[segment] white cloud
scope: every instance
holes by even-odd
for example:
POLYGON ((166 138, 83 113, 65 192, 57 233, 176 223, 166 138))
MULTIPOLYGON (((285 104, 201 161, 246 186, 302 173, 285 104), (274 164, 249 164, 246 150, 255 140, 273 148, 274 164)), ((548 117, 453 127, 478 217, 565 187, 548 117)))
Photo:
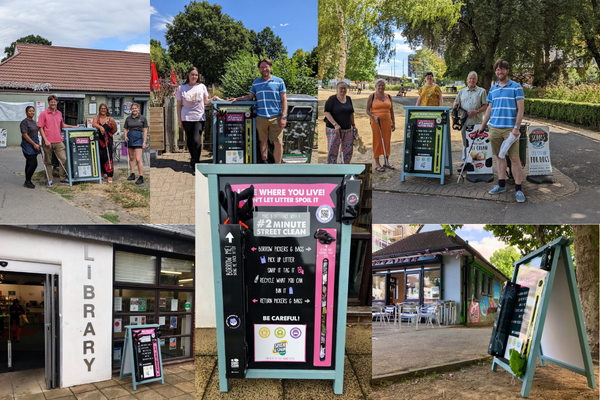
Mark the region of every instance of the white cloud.
POLYGON ((148 44, 133 44, 128 46, 125 50, 126 51, 131 52, 146 53, 150 53, 150 45, 148 44))
POLYGON ((171 15, 162 15, 155 11, 154 9, 154 13, 151 12, 152 27, 154 30, 161 31, 165 31, 167 28, 167 24, 172 24, 174 17, 171 15))
POLYGON ((153 15, 158 14, 157 10, 154 8, 156 7, 150 6, 150 14, 153 15))
POLYGON ((62 1, 30 0, 25 6, 21 0, 3 0, 0 4, 0 49, 4 48, 17 39, 32 34, 41 36, 51 41, 53 45, 73 47, 91 47, 93 43, 110 38, 126 41, 134 39, 140 35, 145 34, 149 30, 150 10, 148 0, 104 0, 100 3, 93 0, 62 1))
POLYGON ((289 25, 289 23, 284 23, 286 24, 280 24, 281 27, 284 27, 289 25))
POLYGON ((422 46, 418 46, 414 49, 411 48, 408 43, 404 42, 400 43, 397 43, 395 46, 396 52, 400 52, 411 53, 415 52, 417 50, 422 48, 422 46))
POLYGON ((465 231, 474 231, 481 232, 485 231, 483 229, 485 225, 481 224, 472 224, 468 225, 464 225, 461 229, 465 231))
POLYGON ((489 261, 490 258, 496 250, 507 248, 506 244, 494 237, 485 237, 478 241, 469 241, 469 245, 470 245, 477 250, 489 261))

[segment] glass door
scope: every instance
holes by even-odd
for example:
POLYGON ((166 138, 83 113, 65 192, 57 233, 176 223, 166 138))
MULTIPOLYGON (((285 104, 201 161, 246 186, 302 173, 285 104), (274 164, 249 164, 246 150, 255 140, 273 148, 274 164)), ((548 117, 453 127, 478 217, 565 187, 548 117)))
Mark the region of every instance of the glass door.
POLYGON ((416 271, 407 271, 405 275, 405 301, 412 301, 420 304, 422 296, 421 289, 421 271, 420 270, 416 271))
POLYGON ((58 278, 56 275, 46 274, 44 286, 44 316, 45 350, 45 373, 46 389, 56 388, 58 380, 57 371, 57 355, 59 350, 56 345, 57 341, 56 339, 58 332, 56 328, 58 325, 57 321, 58 299, 58 278))

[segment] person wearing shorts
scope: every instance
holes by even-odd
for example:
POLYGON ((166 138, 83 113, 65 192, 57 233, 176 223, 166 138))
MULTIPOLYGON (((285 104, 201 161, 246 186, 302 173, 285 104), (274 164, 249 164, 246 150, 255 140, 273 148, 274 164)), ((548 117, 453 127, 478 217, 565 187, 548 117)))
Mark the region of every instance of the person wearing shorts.
MULTIPOLYGON (((509 63, 501 59, 495 62, 494 68, 498 81, 489 91, 487 99, 489 105, 477 134, 483 132, 489 120, 489 138, 492 148, 492 153, 496 159, 499 182, 488 193, 495 194, 506 192, 506 172, 507 164, 505 159, 498 157, 502 142, 512 135, 519 137, 524 110, 524 93, 521 85, 508 78, 509 70, 509 63)), ((524 202, 526 199, 521 187, 523 172, 519 156, 519 144, 518 139, 510 148, 507 154, 510 158, 515 182, 515 194, 517 202, 524 202)))
POLYGON ((143 170, 142 153, 146 146, 148 126, 146 118, 139 113, 140 104, 134 103, 131 107, 131 115, 127 117, 124 127, 124 138, 127 144, 128 150, 130 169, 130 176, 126 179, 131 181, 135 180, 135 167, 137 163, 139 176, 135 183, 139 185, 144 183, 143 174, 143 170))
POLYGON ((257 103, 257 107, 256 128, 260 145, 261 158, 263 163, 268 163, 268 140, 271 140, 274 144, 273 156, 277 164, 281 162, 283 152, 282 131, 286 127, 287 119, 287 106, 286 89, 284 81, 280 78, 276 77, 271 74, 272 64, 271 59, 264 57, 257 64, 262 76, 253 82, 248 95, 237 98, 229 99, 232 103, 238 101, 248 101, 256 97, 257 103))

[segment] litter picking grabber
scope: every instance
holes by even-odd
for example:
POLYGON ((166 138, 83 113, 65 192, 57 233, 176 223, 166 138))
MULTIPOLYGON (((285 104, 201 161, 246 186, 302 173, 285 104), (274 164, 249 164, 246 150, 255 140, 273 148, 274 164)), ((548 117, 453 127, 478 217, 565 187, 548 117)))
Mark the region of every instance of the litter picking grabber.
MULTIPOLYGON (((40 144, 40 147, 42 159, 42 163, 44 166, 44 170, 47 177, 47 181, 48 181, 52 180, 50 179, 48 174, 47 169, 44 163, 45 156, 44 155, 43 145, 44 144, 40 144)), ((38 141, 41 143, 42 143, 41 137, 38 133, 38 141)))
POLYGON ((382 130, 380 122, 380 118, 378 116, 377 121, 377 123, 379 127, 380 133, 384 155, 385 164, 389 169, 390 167, 390 165, 388 161, 388 156, 386 150, 384 141, 383 136, 382 130))

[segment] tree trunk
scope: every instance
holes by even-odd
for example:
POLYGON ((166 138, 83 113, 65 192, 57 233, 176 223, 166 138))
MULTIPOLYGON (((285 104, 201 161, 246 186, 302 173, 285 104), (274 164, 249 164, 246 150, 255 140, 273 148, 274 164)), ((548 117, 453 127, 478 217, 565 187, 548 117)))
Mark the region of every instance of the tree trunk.
POLYGON ((339 33, 340 31, 340 53, 339 51, 340 58, 338 70, 337 80, 340 81, 344 79, 345 75, 347 60, 348 46, 347 39, 346 30, 344 26, 344 13, 339 4, 336 2, 336 9, 338 16, 338 22, 340 26, 339 33))
POLYGON ((578 289, 582 307, 583 316, 585 323, 588 340, 592 357, 595 361, 599 359, 599 286, 600 276, 599 261, 600 257, 599 252, 599 225, 573 225, 575 255, 576 263, 576 273, 578 284, 578 289))

